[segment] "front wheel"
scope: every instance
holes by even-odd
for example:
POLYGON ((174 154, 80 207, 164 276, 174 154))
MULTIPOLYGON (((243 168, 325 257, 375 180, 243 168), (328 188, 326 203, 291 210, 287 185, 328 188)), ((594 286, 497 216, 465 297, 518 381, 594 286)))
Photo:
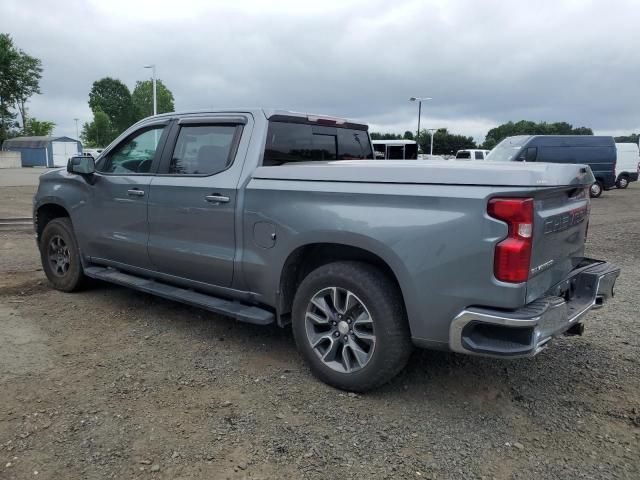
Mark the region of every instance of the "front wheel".
POLYGON ((628 178, 625 176, 621 176, 616 183, 616 187, 620 189, 624 189, 628 187, 629 183, 628 178))
POLYGON ((601 182, 599 181, 595 181, 597 182, 593 183, 590 189, 590 195, 592 198, 596 198, 600 197, 603 191, 603 186, 601 182))
POLYGON ((345 261, 327 264, 311 272, 301 283, 294 299, 293 312, 293 332, 297 346, 315 375, 324 382, 340 389, 361 392, 375 388, 387 382, 403 369, 412 350, 409 330, 401 296, 396 285, 381 271, 366 263, 345 261))
POLYGON ((65 217, 52 220, 46 225, 41 236, 39 244, 43 269, 49 281, 53 287, 61 291, 70 292, 80 289, 86 281, 80 260, 80 255, 70 219, 65 217))

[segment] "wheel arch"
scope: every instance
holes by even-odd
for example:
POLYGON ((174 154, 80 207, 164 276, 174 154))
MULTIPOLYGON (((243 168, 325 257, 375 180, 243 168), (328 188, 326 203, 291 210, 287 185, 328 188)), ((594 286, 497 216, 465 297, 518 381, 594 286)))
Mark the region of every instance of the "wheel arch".
POLYGON ((379 254, 368 249, 344 243, 324 242, 315 242, 298 246, 289 254, 284 263, 280 273, 277 304, 278 324, 283 326, 289 323, 294 297, 299 285, 308 274, 320 266, 337 261, 360 261, 371 265, 377 268, 395 284, 402 299, 403 306, 406 310, 406 305, 402 287, 399 277, 388 261, 379 254))
POLYGON ((70 214, 67 208, 62 205, 61 203, 53 201, 46 201, 39 204, 34 210, 34 226, 37 241, 39 242, 43 231, 47 224, 53 219, 63 217, 71 218, 70 214))

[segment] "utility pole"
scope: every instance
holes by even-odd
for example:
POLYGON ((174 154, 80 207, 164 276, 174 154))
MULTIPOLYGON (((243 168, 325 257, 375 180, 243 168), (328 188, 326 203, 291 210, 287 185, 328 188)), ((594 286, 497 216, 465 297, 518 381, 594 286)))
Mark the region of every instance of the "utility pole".
POLYGON ((418 127, 416 139, 417 147, 417 153, 419 153, 420 147, 419 138, 420 132, 421 110, 421 105, 422 101, 427 101, 433 99, 430 97, 411 97, 410 96, 409 101, 417 101, 419 106, 418 111, 418 127))
POLYGON ((144 68, 152 68, 153 100, 153 116, 157 116, 157 96, 156 75, 156 68, 155 64, 151 64, 149 65, 145 65, 144 68))
POLYGON ((433 146, 434 136, 435 132, 439 129, 434 128, 430 128, 426 130, 430 132, 430 156, 434 155, 433 154, 433 146))
POLYGON ((76 130, 76 140, 79 140, 79 135, 78 124, 79 118, 74 118, 76 130))

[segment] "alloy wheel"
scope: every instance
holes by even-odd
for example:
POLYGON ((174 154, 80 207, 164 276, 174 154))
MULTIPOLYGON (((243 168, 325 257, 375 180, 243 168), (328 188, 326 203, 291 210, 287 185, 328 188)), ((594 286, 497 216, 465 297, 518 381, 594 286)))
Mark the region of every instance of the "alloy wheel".
POLYGON ((371 359, 375 348, 376 340, 374 321, 364 303, 352 292, 346 289, 338 287, 329 287, 321 290, 312 297, 308 305, 305 315, 305 330, 309 344, 324 364, 333 370, 343 373, 352 373, 365 367, 371 359))
POLYGON ((50 265, 54 274, 59 277, 64 277, 69 270, 71 263, 71 257, 69 248, 64 239, 59 235, 54 235, 49 242, 47 254, 50 265))

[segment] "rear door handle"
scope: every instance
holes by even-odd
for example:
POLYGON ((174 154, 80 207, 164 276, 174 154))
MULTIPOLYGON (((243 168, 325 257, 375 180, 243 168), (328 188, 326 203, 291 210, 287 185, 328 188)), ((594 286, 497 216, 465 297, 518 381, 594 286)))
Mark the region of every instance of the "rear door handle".
POLYGON ((231 200, 230 199, 229 197, 217 194, 212 194, 214 195, 209 195, 205 196, 205 200, 208 202, 213 203, 227 203, 231 200))
POLYGON ((145 193, 143 190, 135 189, 130 189, 126 192, 131 196, 138 196, 140 197, 145 195, 145 193))

